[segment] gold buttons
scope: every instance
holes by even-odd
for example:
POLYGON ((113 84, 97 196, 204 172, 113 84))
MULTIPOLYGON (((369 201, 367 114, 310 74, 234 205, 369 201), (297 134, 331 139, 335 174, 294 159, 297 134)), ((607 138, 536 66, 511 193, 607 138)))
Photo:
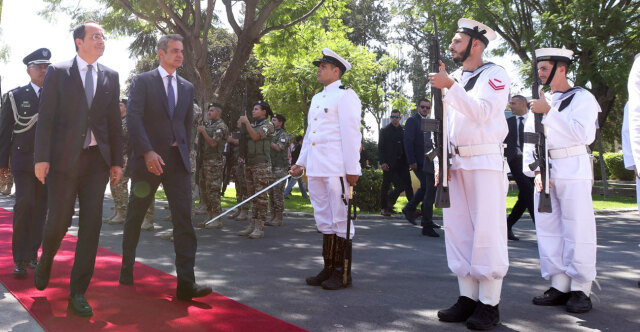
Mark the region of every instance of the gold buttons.
POLYGON ((317 120, 317 116, 316 118, 313 119, 316 120, 317 120))
POLYGON ((316 134, 314 133, 316 133, 315 129, 312 133, 316 134))
POLYGON ((312 146, 315 146, 317 144, 314 142, 313 141, 312 146))

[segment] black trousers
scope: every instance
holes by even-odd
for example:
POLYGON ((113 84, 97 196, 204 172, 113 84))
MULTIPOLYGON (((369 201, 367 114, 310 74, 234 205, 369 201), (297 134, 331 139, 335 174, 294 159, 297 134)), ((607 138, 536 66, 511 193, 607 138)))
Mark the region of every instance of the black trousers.
POLYGON ((194 268, 197 242, 191 218, 191 203, 192 199, 191 182, 191 175, 185 168, 178 148, 172 147, 168 156, 164 161, 163 172, 159 177, 147 171, 143 158, 132 160, 135 164, 133 165, 132 181, 124 227, 122 268, 124 272, 133 272, 133 266, 135 262, 136 250, 140 235, 140 228, 147 210, 160 183, 163 185, 170 207, 173 226, 174 248, 176 257, 175 261, 178 280, 178 287, 185 287, 195 283, 194 268))
POLYGON ((45 223, 47 210, 47 197, 46 186, 37 179, 33 171, 14 171, 13 175, 16 188, 13 222, 12 248, 14 263, 25 262, 37 259, 37 253, 43 238, 43 228, 45 223))
POLYGON ((52 260, 56 253, 66 232, 71 225, 76 197, 79 203, 79 227, 74 262, 70 279, 70 294, 85 294, 93 274, 102 221, 102 214, 104 194, 109 177, 109 168, 95 145, 81 152, 76 167, 68 172, 57 172, 52 168, 46 179, 48 191, 48 215, 44 234, 42 260, 52 260))
POLYGON ((434 173, 425 173, 425 183, 424 194, 422 202, 422 224, 423 228, 431 228, 433 223, 433 211, 436 193, 435 180, 434 173))
POLYGON ((384 209, 392 209, 402 191, 405 191, 406 196, 409 201, 413 198, 414 194, 412 189, 411 180, 408 167, 396 167, 387 171, 383 171, 383 181, 381 187, 381 207, 384 209), (394 186, 394 188, 390 193, 389 190, 392 182, 394 186))
POLYGON ((519 191, 517 200, 512 210, 507 219, 509 229, 518 221, 527 209, 533 221, 535 224, 534 201, 534 179, 525 175, 522 171, 522 156, 516 156, 509 164, 512 174, 512 176, 516 183, 519 191))

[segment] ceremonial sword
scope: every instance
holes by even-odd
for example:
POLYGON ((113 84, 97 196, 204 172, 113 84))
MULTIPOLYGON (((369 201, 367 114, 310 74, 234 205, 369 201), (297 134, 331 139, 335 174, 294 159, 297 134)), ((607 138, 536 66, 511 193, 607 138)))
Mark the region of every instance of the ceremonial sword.
MULTIPOLYGON (((248 202, 254 198, 265 192, 273 187, 278 184, 286 180, 291 177, 293 176, 289 174, 287 174, 287 175, 279 179, 267 187, 256 193, 250 197, 241 202, 212 219, 206 222, 205 225, 207 225, 220 218, 232 211, 248 202)), ((299 179, 302 175, 299 177, 292 177, 295 179, 299 179)))

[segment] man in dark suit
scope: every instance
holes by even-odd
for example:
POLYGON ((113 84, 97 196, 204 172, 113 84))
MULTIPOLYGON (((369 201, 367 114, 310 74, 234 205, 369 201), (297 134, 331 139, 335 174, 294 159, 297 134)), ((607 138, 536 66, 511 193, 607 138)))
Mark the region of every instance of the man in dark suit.
POLYGON ((47 287, 54 257, 72 220, 76 195, 79 202, 80 211, 78 237, 75 258, 70 280, 69 309, 79 316, 90 316, 94 313, 84 296, 93 273, 101 226, 104 194, 107 182, 117 183, 122 175, 122 133, 119 106, 119 74, 96 61, 104 53, 105 43, 104 31, 97 22, 87 22, 74 29, 73 35, 78 55, 69 61, 49 66, 44 81, 41 97, 35 143, 35 173, 37 178, 48 186, 48 214, 44 235, 42 256, 36 268, 34 280, 37 289, 42 290, 47 287))
POLYGON ((177 299, 190 301, 193 297, 202 297, 212 292, 211 288, 195 284, 194 270, 197 242, 191 218, 191 202, 192 198, 189 151, 192 127, 194 87, 191 83, 177 75, 176 71, 183 63, 183 39, 179 34, 164 35, 159 39, 157 48, 160 61, 160 65, 157 69, 137 75, 132 82, 127 108, 127 123, 133 157, 128 162, 132 172, 132 188, 124 226, 122 267, 119 282, 124 285, 133 285, 133 270, 137 246, 144 215, 152 200, 159 184, 162 183, 169 202, 173 226, 174 249, 176 254, 177 288, 177 299))
POLYGON ((504 142, 507 146, 504 153, 510 167, 512 176, 519 188, 518 199, 507 219, 508 239, 516 241, 519 240, 512 231, 512 227, 520 218, 527 208, 531 217, 535 223, 534 210, 534 179, 523 174, 523 159, 522 155, 524 140, 524 125, 528 116, 528 104, 526 98, 520 95, 516 95, 511 98, 509 105, 515 117, 510 117, 507 121, 509 132, 504 142))
POLYGON ((39 96, 51 55, 50 51, 45 48, 41 48, 28 55, 22 60, 27 67, 27 72, 31 80, 29 84, 10 91, 4 96, 0 118, 0 176, 5 177, 9 175, 9 160, 16 188, 13 222, 12 249, 15 266, 13 273, 15 277, 21 279, 27 277, 27 267, 34 268, 37 264, 37 254, 42 241, 42 233, 46 215, 47 205, 46 187, 35 177, 33 165, 34 161, 33 156, 36 125, 38 118, 39 96))
POLYGON ((411 201, 403 208, 403 212, 407 220, 416 226, 415 215, 415 211, 418 205, 422 202, 422 233, 424 236, 439 237, 439 234, 432 228, 440 228, 432 219, 436 188, 434 186, 435 181, 434 174, 434 165, 426 160, 425 152, 431 150, 432 146, 430 133, 422 130, 421 122, 423 118, 427 118, 430 112, 431 106, 431 102, 427 99, 423 99, 419 101, 418 112, 407 120, 405 124, 404 145, 409 166, 420 182, 420 187, 414 195, 411 201))
POLYGON ((385 216, 390 216, 397 199, 401 192, 404 190, 407 198, 410 202, 413 197, 413 191, 403 142, 404 130, 400 123, 401 116, 399 110, 394 109, 391 113, 391 123, 380 131, 378 148, 381 167, 383 171, 383 181, 381 187, 381 205, 382 209, 381 214, 385 216), (388 191, 392 181, 394 185, 394 190, 388 191))

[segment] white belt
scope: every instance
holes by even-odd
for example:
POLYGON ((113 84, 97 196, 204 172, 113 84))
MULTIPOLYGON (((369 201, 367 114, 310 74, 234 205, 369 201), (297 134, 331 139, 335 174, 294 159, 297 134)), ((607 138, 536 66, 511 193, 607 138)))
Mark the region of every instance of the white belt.
POLYGON ((470 157, 484 155, 488 155, 497 154, 502 155, 504 148, 503 144, 499 143, 499 144, 494 143, 490 144, 484 144, 470 145, 458 146, 454 148, 454 153, 462 157, 470 157))
POLYGON ((552 149, 548 150, 550 159, 560 159, 567 158, 575 156, 584 155, 590 153, 586 145, 578 145, 574 146, 565 148, 552 149))

